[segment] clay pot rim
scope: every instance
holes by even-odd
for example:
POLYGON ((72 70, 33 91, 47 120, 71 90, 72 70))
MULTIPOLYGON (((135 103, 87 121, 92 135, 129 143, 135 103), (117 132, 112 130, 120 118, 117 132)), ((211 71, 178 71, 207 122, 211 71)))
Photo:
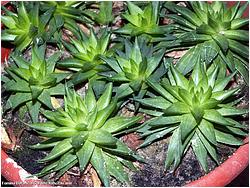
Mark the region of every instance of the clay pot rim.
POLYGON ((249 149, 248 136, 247 136, 244 141, 244 145, 240 146, 232 155, 228 157, 229 158, 213 170, 211 171, 207 174, 201 177, 197 180, 195 180, 185 185, 185 187, 222 187, 227 185, 239 175, 249 164, 249 149))
MULTIPOLYGON (((245 141, 244 139, 245 144, 241 146, 234 152, 232 156, 231 156, 219 166, 207 174, 201 177, 197 180, 191 182, 183 186, 190 187, 216 187, 220 186, 220 187, 224 186, 228 184, 235 178, 248 166, 249 162, 249 148, 248 137, 246 137, 245 141)), ((30 178, 26 178, 31 175, 27 172, 21 167, 2 150, 1 153, 1 160, 2 168, 1 173, 8 181, 13 182, 17 182, 21 181, 25 183, 16 186, 36 186, 40 187, 53 186, 51 185, 46 185, 46 183, 36 177, 30 178), (23 177, 22 174, 26 174, 26 177, 23 177)))

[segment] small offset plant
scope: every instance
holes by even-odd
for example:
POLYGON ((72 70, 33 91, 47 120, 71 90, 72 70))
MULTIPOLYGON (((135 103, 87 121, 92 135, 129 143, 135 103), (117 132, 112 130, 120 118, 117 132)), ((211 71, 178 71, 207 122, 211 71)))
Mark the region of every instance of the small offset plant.
POLYGON ((166 2, 164 6, 173 13, 166 16, 172 19, 175 21, 176 30, 175 33, 181 41, 180 46, 194 46, 182 57, 177 66, 179 70, 185 74, 192 70, 194 66, 194 63, 198 53, 205 53, 204 61, 210 64, 216 56, 220 56, 229 69, 233 72, 237 70, 243 77, 247 84, 248 82, 248 75, 249 69, 248 67, 249 51, 248 43, 249 39, 249 34, 247 25, 249 24, 249 19, 241 17, 243 13, 246 9, 248 4, 246 1, 241 7, 240 2, 236 3, 233 7, 227 8, 225 3, 217 1, 211 3, 194 1, 189 3, 190 7, 179 6, 172 2, 166 2))
POLYGON ((64 109, 59 109, 55 112, 51 111, 44 111, 43 113, 50 121, 43 123, 38 123, 30 125, 33 129, 37 130, 39 134, 50 139, 38 144, 31 146, 31 147, 36 149, 49 148, 53 147, 52 151, 43 159, 39 162, 51 162, 51 164, 44 168, 41 172, 35 175, 42 176, 52 172, 57 172, 56 178, 62 175, 73 166, 78 163, 81 171, 85 169, 90 162, 97 172, 100 178, 105 186, 110 186, 110 175, 122 182, 128 182, 128 177, 124 170, 124 166, 135 169, 131 160, 141 159, 121 141, 114 136, 121 133, 123 130, 135 125, 143 117, 131 117, 113 116, 114 113, 117 107, 117 102, 115 98, 112 99, 112 85, 110 82, 107 86, 102 96, 96 101, 94 92, 91 87, 89 87, 84 98, 82 98, 73 91, 66 89, 66 95, 64 99, 65 104, 64 109))
POLYGON ((110 35, 108 31, 104 30, 101 32, 99 37, 95 34, 93 30, 90 30, 90 34, 86 35, 84 32, 79 29, 79 35, 78 39, 71 38, 70 42, 62 41, 67 50, 69 50, 73 57, 65 59, 57 63, 58 68, 66 68, 76 72, 71 79, 71 83, 76 84, 80 83, 95 76, 103 67, 97 65, 102 65, 103 61, 100 58, 100 56, 110 56, 113 52, 112 50, 108 50, 108 46, 110 41, 110 35))
POLYGON ((42 1, 44 2, 40 2, 42 11, 43 10, 47 10, 52 9, 53 11, 53 15, 55 20, 56 18, 56 23, 70 22, 70 21, 74 20, 78 21, 82 21, 83 12, 82 10, 77 7, 79 7, 83 4, 84 4, 83 2, 71 1, 42 1))
POLYGON ((45 60, 45 52, 46 46, 44 45, 39 47, 35 45, 32 49, 32 58, 30 62, 28 62, 23 58, 21 54, 17 53, 12 54, 11 56, 15 63, 11 66, 6 68, 7 75, 1 78, 3 82, 5 82, 3 86, 5 90, 11 92, 6 104, 5 109, 11 109, 13 110, 22 106, 26 105, 28 109, 33 122, 37 122, 40 108, 44 105, 49 108, 53 109, 51 102, 51 96, 58 95, 64 95, 65 92, 64 85, 60 82, 64 79, 70 74, 66 73, 61 73, 55 72, 55 65, 60 57, 60 53, 56 53, 52 56, 45 60))
POLYGON ((147 6, 143 10, 139 7, 131 2, 127 1, 127 6, 128 10, 122 15, 129 23, 115 31, 117 33, 133 36, 137 36, 142 34, 153 35, 151 36, 156 36, 164 34, 168 31, 168 26, 160 26, 159 24, 159 20, 160 2, 154 1, 156 2, 149 2, 147 6))
POLYGON ((125 52, 121 51, 117 51, 117 53, 114 58, 112 57, 108 58, 102 57, 102 59, 111 67, 112 71, 108 70, 107 72, 102 72, 101 75, 106 76, 107 80, 118 83, 122 83, 125 88, 125 84, 130 87, 131 92, 136 94, 141 98, 143 97, 147 89, 146 79, 151 76, 157 79, 166 72, 166 67, 164 63, 162 63, 162 59, 164 54, 164 49, 159 50, 155 51, 152 45, 147 45, 147 41, 142 38, 136 38, 134 44, 127 40, 124 41, 125 45, 125 52))
POLYGON ((16 47, 17 50, 22 51, 28 47, 29 45, 33 43, 38 44, 42 44, 47 37, 46 34, 46 26, 52 14, 52 12, 47 10, 44 14, 40 15, 39 14, 39 4, 35 2, 30 2, 32 5, 28 13, 23 2, 19 2, 18 5, 17 9, 17 13, 13 13, 13 12, 3 7, 5 15, 1 15, 1 20, 4 25, 6 28, 2 31, 1 36, 1 40, 13 42, 16 47))
POLYGON ((102 25, 107 25, 113 21, 114 20, 114 16, 112 14, 112 8, 113 2, 111 1, 102 1, 98 3, 98 7, 99 9, 98 13, 95 12, 87 9, 83 12, 87 15, 93 20, 99 24, 102 25))
POLYGON ((49 22, 49 33, 55 37, 55 41, 60 39, 60 34, 57 32, 63 27, 77 33, 77 26, 76 22, 83 23, 91 23, 92 21, 87 17, 84 14, 86 6, 84 2, 74 1, 44 1, 40 2, 40 7, 41 11, 52 11, 52 16, 49 22))
POLYGON ((142 136, 146 138, 141 147, 148 145, 152 142, 170 133, 173 133, 169 142, 165 164, 165 168, 169 168, 172 164, 175 170, 176 169, 187 149, 191 146, 199 162, 204 170, 208 172, 207 160, 208 154, 218 164, 216 149, 219 143, 231 145, 240 145, 243 143, 238 137, 247 135, 245 126, 234 120, 234 116, 239 116, 247 113, 248 109, 239 109, 235 107, 231 97, 240 89, 237 88, 225 90, 226 87, 235 73, 221 79, 217 79, 219 67, 212 66, 206 71, 203 65, 199 62, 197 62, 189 81, 177 69, 172 66, 170 68, 169 80, 164 78, 160 84, 151 79, 147 79, 149 84, 160 96, 138 100, 141 103, 154 109, 158 112, 158 116, 150 120, 138 131, 142 132, 142 136))

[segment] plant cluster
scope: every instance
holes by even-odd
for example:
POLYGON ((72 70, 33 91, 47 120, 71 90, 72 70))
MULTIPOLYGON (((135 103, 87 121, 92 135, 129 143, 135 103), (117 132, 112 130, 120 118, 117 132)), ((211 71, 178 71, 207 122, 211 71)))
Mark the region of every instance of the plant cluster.
POLYGON ((140 147, 144 147, 166 136, 170 136, 165 163, 165 167, 176 169, 187 150, 191 148, 204 171, 208 171, 207 158, 211 157, 218 165, 217 150, 218 144, 235 145, 243 145, 242 138, 247 135, 247 128, 236 119, 248 113, 248 109, 240 109, 236 106, 240 101, 236 96, 241 92, 239 87, 232 88, 229 82, 242 76, 248 85, 248 29, 248 20, 241 17, 247 5, 238 3, 229 9, 223 2, 191 2, 180 5, 174 2, 125 2, 119 16, 113 13, 113 2, 100 2, 50 1, 29 3, 21 2, 9 3, 15 8, 11 11, 2 6, 4 14, 1 18, 3 22, 2 40, 11 42, 15 47, 9 58, 10 66, 6 67, 2 79, 4 91, 9 96, 3 110, 21 111, 24 107, 28 109, 32 122, 28 126, 47 140, 29 147, 33 149, 51 149, 50 153, 38 162, 49 163, 37 176, 42 176, 54 172, 57 179, 77 163, 82 173, 90 163, 105 186, 110 186, 110 175, 122 182, 130 183, 124 167, 136 170, 133 161, 146 162, 120 140, 121 135, 134 131, 138 132, 144 141, 140 147), (118 114, 123 104, 128 101, 133 102, 135 113, 140 112, 148 115, 152 118, 139 125, 143 116, 124 117, 118 114), (184 48, 189 50, 175 63, 165 52, 184 48), (73 87, 78 87, 87 82, 85 96, 78 95, 73 87), (52 102, 52 97, 64 97, 62 106, 56 109, 52 102), (46 54, 46 49, 49 44, 60 50, 52 55, 46 54), (120 15, 125 24, 117 29, 115 22, 120 15), (32 59, 23 58, 30 49, 32 59), (39 115, 47 119, 46 123, 39 121, 39 115), (67 52, 70 56, 64 57, 62 52, 67 52), (165 25, 164 19, 172 19, 165 25))
POLYGON ((180 41, 180 45, 191 47, 187 53, 182 58, 177 65, 179 70, 183 73, 186 74, 192 70, 195 64, 188 61, 193 61, 197 58, 196 54, 205 53, 203 59, 208 64, 209 64, 219 59, 224 65, 225 63, 224 69, 228 68, 233 73, 236 69, 243 77, 247 84, 248 82, 248 74, 249 70, 248 66, 249 56, 249 49, 248 45, 249 37, 248 27, 249 20, 246 18, 242 18, 243 13, 248 5, 248 3, 246 3, 241 6, 239 1, 229 9, 223 2, 216 1, 211 3, 195 1, 189 3, 187 7, 180 6, 170 2, 166 2, 164 6, 171 12, 168 17, 174 20, 176 29, 174 33, 180 41))

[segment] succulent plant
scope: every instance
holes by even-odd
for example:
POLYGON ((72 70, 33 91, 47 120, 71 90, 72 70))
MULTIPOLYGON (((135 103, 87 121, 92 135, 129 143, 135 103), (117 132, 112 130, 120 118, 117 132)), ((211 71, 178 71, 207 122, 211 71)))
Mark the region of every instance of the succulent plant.
MULTIPOLYGON (((81 21, 82 18, 81 17, 83 13, 80 8, 77 8, 83 4, 82 2, 74 1, 43 1, 41 2, 40 2, 42 6, 41 7, 42 10, 54 9, 53 15, 56 17, 60 17, 62 18, 58 18, 63 21, 67 21, 67 19, 72 20, 70 19, 81 21)), ((60 20, 59 22, 61 22, 60 20)))
POLYGON ((9 10, 2 6, 4 10, 5 15, 1 15, 1 20, 5 27, 5 28, 2 32, 1 36, 1 40, 13 42, 16 46, 16 49, 22 51, 26 48, 32 43, 39 44, 43 43, 47 38, 46 33, 46 26, 52 14, 50 11, 46 11, 43 15, 39 15, 39 3, 35 2, 30 2, 31 5, 32 3, 32 7, 28 12, 25 7, 24 2, 20 2, 16 5, 18 5, 17 9, 17 13, 15 13, 9 10))
POLYGON ((129 23, 115 31, 117 33, 124 34, 132 36, 137 36, 143 34, 145 34, 155 36, 164 34, 169 30, 167 25, 160 26, 159 23, 159 18, 160 2, 154 1, 156 2, 149 2, 147 6, 143 10, 132 2, 128 1, 127 6, 128 10, 123 14, 122 13, 122 17, 126 19, 129 23))
POLYGON ((57 43, 60 38, 60 36, 59 32, 61 32, 61 28, 63 27, 72 31, 77 32, 77 26, 76 22, 85 23, 92 23, 92 22, 85 14, 86 2, 72 1, 44 1, 40 2, 41 6, 40 6, 41 11, 47 11, 49 10, 53 12, 53 15, 50 20, 49 25, 49 33, 54 36, 57 43))
POLYGON ((155 78, 155 79, 159 79, 162 75, 166 73, 166 66, 167 68, 166 62, 162 63, 163 56, 165 51, 163 49, 155 51, 152 45, 147 45, 145 38, 136 38, 133 45, 129 40, 124 40, 125 48, 125 52, 117 50, 117 54, 113 57, 101 57, 112 70, 112 71, 108 70, 107 72, 102 72, 101 75, 106 77, 108 81, 116 82, 119 84, 123 84, 124 87, 129 86, 131 91, 131 93, 139 94, 138 95, 141 99, 146 92, 147 86, 146 79, 151 76, 155 78))
POLYGON ((242 136, 247 135, 246 126, 241 124, 233 118, 247 113, 248 109, 239 109, 234 106, 235 101, 232 102, 232 97, 240 88, 236 88, 225 90, 225 89, 235 73, 223 78, 218 79, 219 70, 219 66, 211 66, 206 72, 205 65, 197 62, 189 80, 184 77, 178 70, 171 65, 169 75, 169 79, 164 78, 160 84, 156 82, 152 79, 148 79, 148 83, 160 96, 156 95, 150 98, 146 98, 138 100, 141 104, 149 107, 154 110, 151 115, 157 116, 146 122, 143 127, 138 130, 146 138, 141 147, 148 145, 152 142, 172 132, 168 146, 167 154, 165 163, 165 167, 168 168, 173 164, 174 170, 180 163, 182 157, 191 145, 193 151, 202 167, 206 171, 208 170, 207 163, 208 154, 218 165, 218 160, 216 152, 219 143, 231 145, 240 145, 244 142, 238 138, 242 136))
POLYGON ((44 105, 49 108, 53 108, 51 102, 50 96, 59 95, 64 95, 64 85, 60 83, 63 79, 69 75, 68 73, 55 72, 55 66, 56 62, 60 57, 60 53, 56 53, 50 57, 45 61, 45 52, 46 46, 44 45, 39 47, 35 45, 32 49, 32 58, 30 62, 27 62, 20 53, 17 52, 10 55, 14 62, 11 66, 6 68, 7 75, 2 77, 2 81, 5 82, 3 86, 6 91, 10 92, 10 96, 7 101, 5 108, 6 110, 11 108, 13 110, 22 106, 26 105, 28 109, 33 122, 38 122, 38 117, 39 111, 42 105, 44 105))
POLYGON ((73 57, 65 59, 57 63, 58 68, 66 68, 76 72, 72 77, 70 82, 74 84, 80 83, 96 75, 102 68, 103 61, 99 57, 100 55, 107 56, 111 55, 113 52, 112 50, 108 50, 108 46, 110 41, 110 35, 107 30, 102 30, 99 37, 95 34, 93 30, 91 30, 89 35, 86 35, 80 28, 79 31, 80 37, 77 39, 70 38, 70 42, 63 41, 63 43, 66 48, 70 52, 73 57))
MULTIPOLYGON (((248 4, 247 2, 241 6, 239 2, 230 8, 227 8, 225 3, 217 1, 209 3, 207 2, 202 2, 194 1, 189 3, 187 7, 181 6, 171 2, 166 2, 165 7, 174 14, 170 14, 167 16, 175 21, 176 30, 175 34, 179 37, 181 47, 187 46, 188 47, 193 46, 180 60, 177 66, 180 71, 185 74, 191 71, 194 66, 195 59, 197 58, 197 54, 204 53, 205 55, 204 59, 209 65, 218 55, 233 73, 236 69, 243 77, 247 84, 248 82, 248 75, 249 69, 248 65, 249 47, 248 48, 249 35, 248 28, 249 20, 241 17, 248 4)), ((161 45, 160 46, 164 45, 164 41, 161 45)))
POLYGON ((98 13, 95 12, 87 9, 86 11, 85 9, 85 14, 87 15, 93 20, 102 25, 106 25, 110 23, 114 20, 114 16, 112 14, 112 8, 113 2, 111 1, 102 1, 98 3, 98 7, 99 9, 98 13))
POLYGON ((117 107, 117 101, 114 97, 112 100, 112 83, 109 83, 101 97, 97 100, 95 99, 95 95, 91 87, 89 87, 84 98, 84 99, 73 91, 67 89, 65 98, 64 99, 64 109, 59 109, 55 112, 47 110, 43 112, 44 116, 48 118, 50 121, 43 123, 36 123, 29 126, 36 130, 37 130, 39 134, 50 139, 41 143, 31 146, 31 148, 41 149, 53 147, 52 151, 44 158, 39 161, 42 162, 52 162, 51 164, 44 168, 41 172, 35 175, 41 176, 53 172, 57 172, 57 177, 59 177, 78 162, 81 172, 85 169, 90 162, 94 168, 105 186, 110 186, 109 181, 110 175, 123 182, 128 182, 128 177, 124 170, 123 165, 135 169, 131 160, 142 159, 138 156, 121 141, 113 135, 120 134, 123 130, 135 125, 142 117, 131 117, 113 116, 114 113, 117 107))

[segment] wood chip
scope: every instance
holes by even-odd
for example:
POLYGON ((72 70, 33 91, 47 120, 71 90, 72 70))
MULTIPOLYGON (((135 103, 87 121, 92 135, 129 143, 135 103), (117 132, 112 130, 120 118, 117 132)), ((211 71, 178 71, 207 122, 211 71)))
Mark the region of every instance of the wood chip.
POLYGON ((128 134, 122 137, 122 139, 126 145, 129 145, 127 146, 133 150, 136 150, 138 146, 142 144, 143 142, 143 140, 140 140, 140 138, 138 134, 134 133, 129 133, 131 134, 128 134))
POLYGON ((92 182, 93 180, 94 187, 101 187, 101 183, 102 184, 96 172, 92 167, 90 170, 91 176, 92 182))
POLYGON ((51 97, 51 101, 53 108, 57 109, 61 107, 59 102, 55 97, 51 97))
POLYGON ((1 142, 5 144, 11 144, 11 141, 4 127, 2 125, 1 128, 1 142))

